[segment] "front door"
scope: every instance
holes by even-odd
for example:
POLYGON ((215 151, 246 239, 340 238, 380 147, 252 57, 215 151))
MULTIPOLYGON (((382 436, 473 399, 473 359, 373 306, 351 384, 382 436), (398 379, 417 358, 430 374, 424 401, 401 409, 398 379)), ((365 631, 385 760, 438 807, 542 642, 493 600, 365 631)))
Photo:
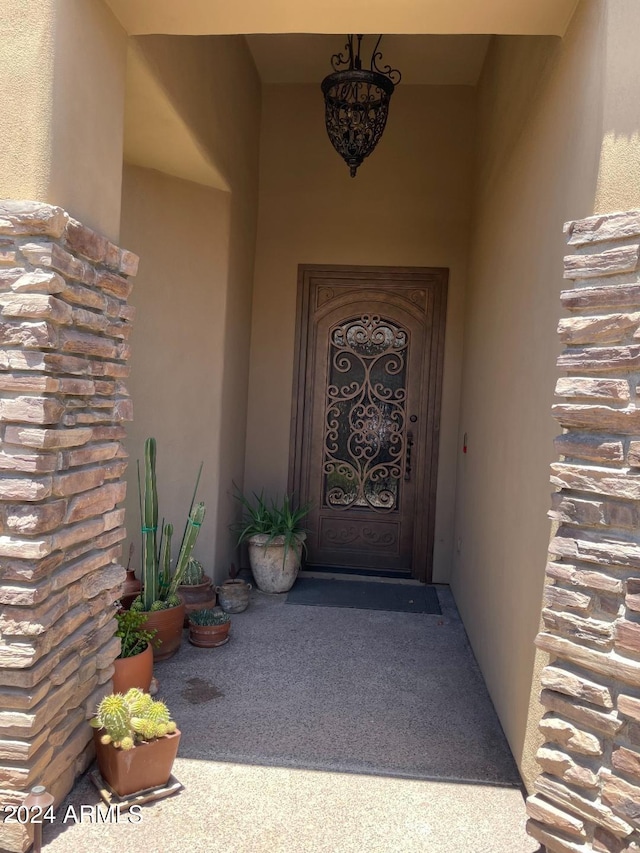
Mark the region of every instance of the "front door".
POLYGON ((304 266, 300 268, 296 378, 294 382, 293 441, 290 485, 299 503, 310 501, 307 566, 362 568, 401 572, 428 581, 431 576, 447 269, 304 266))

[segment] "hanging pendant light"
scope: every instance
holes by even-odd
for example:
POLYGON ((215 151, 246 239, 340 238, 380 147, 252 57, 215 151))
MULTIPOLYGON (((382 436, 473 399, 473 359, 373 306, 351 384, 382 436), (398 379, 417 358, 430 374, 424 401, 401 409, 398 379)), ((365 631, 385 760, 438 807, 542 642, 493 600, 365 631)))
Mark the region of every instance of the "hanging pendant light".
POLYGON ((372 53, 369 69, 362 69, 361 52, 362 35, 349 35, 343 52, 332 55, 331 62, 334 71, 323 80, 321 86, 325 101, 325 123, 330 140, 336 150, 343 158, 349 167, 351 177, 355 177, 358 168, 366 157, 372 153, 383 133, 387 119, 390 99, 396 86, 401 80, 401 73, 387 65, 381 68, 378 64, 383 58, 379 49, 382 34, 378 39, 372 53))

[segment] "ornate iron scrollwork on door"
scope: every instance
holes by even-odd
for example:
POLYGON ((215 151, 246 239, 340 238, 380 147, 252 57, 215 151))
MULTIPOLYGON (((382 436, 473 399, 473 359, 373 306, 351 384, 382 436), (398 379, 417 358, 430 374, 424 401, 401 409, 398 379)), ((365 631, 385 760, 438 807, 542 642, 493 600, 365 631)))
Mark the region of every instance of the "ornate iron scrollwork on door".
POLYGON ((339 510, 354 508, 390 512, 398 508, 400 485, 404 474, 405 444, 406 366, 409 341, 408 331, 377 315, 365 314, 331 328, 330 335, 328 384, 326 394, 324 454, 324 501, 326 506, 339 510))

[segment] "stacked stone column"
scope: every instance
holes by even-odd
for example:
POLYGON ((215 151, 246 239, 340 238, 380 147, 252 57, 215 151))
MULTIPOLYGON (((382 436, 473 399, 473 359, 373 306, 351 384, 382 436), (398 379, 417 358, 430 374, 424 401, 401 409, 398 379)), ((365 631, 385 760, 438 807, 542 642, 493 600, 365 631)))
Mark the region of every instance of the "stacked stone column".
MULTIPOLYGON (((19 802, 34 784, 44 784, 60 800, 90 758, 91 729, 86 722, 101 695, 108 691, 120 641, 114 637, 114 601, 118 598, 125 573, 120 563, 124 526, 124 473, 128 459, 120 441, 126 436, 122 423, 131 419, 132 409, 125 385, 133 309, 126 304, 139 259, 75 221, 58 207, 28 202, 0 202, 0 805, 19 802)), ((23 827, 0 823, 0 849, 21 850, 30 842, 23 827)))
POLYGON ((542 629, 536 644, 550 654, 550 664, 543 670, 541 699, 545 712, 540 728, 545 741, 537 756, 542 772, 527 803, 529 832, 552 853, 599 851, 603 853, 638 853, 640 849, 640 271, 640 210, 570 222, 565 227, 570 254, 565 257, 565 278, 574 280, 574 288, 562 292, 562 303, 570 315, 559 323, 559 333, 565 348, 557 364, 567 375, 557 381, 554 415, 564 430, 556 442, 561 461, 552 466, 552 483, 557 487, 550 514, 555 523, 548 566, 542 629))

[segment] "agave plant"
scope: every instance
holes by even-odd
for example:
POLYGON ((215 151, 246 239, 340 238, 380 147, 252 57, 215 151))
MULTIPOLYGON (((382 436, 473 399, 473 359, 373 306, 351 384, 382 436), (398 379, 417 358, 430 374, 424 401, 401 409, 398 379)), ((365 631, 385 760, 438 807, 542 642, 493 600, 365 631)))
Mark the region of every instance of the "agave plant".
POLYGON ((262 491, 259 495, 253 492, 253 502, 246 498, 244 494, 236 488, 235 497, 243 507, 243 519, 231 527, 238 535, 238 545, 258 534, 268 535, 267 545, 278 537, 282 537, 284 547, 283 566, 289 549, 293 549, 298 557, 302 556, 301 552, 306 546, 302 534, 307 532, 300 524, 311 508, 311 502, 294 509, 290 496, 285 494, 281 503, 277 498, 267 502, 262 491))
POLYGON ((148 438, 145 443, 145 458, 144 489, 141 482, 140 467, 138 463, 138 480, 142 541, 142 594, 133 604, 130 609, 147 612, 175 606, 181 603, 176 592, 188 564, 205 515, 205 506, 203 502, 196 503, 196 496, 202 469, 202 462, 197 475, 194 491, 174 572, 171 574, 171 548, 174 529, 171 523, 162 521, 158 542, 158 505, 156 467, 156 439, 148 438))

